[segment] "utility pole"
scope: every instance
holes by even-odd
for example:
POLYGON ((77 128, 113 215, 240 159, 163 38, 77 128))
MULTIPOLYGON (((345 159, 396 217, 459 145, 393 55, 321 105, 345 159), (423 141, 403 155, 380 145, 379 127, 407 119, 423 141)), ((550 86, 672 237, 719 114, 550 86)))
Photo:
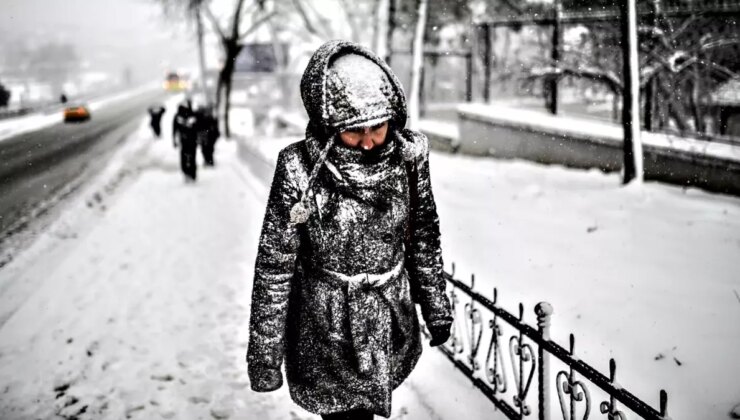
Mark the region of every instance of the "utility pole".
POLYGON ((627 184, 632 181, 643 182, 643 154, 641 138, 640 111, 638 50, 636 0, 621 0, 617 2, 620 6, 623 62, 623 73, 624 85, 622 105, 622 121, 624 137, 623 148, 624 161, 623 166, 623 184, 627 184))

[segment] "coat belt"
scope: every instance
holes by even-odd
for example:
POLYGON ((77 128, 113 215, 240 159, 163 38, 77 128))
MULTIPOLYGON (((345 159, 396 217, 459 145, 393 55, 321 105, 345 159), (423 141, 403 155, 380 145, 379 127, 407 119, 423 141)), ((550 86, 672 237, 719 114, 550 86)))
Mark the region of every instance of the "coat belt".
POLYGON ((373 288, 379 288, 383 286, 391 280, 398 277, 401 273, 404 266, 403 259, 401 259, 394 268, 384 273, 377 274, 363 273, 352 275, 351 276, 322 267, 318 269, 328 276, 325 276, 337 286, 342 286, 346 284, 350 287, 373 288))
POLYGON ((356 355, 359 373, 367 375, 373 373, 373 367, 380 361, 387 360, 387 354, 389 346, 392 317, 389 304, 381 293, 372 293, 373 290, 378 290, 401 275, 404 267, 403 258, 401 258, 394 268, 384 273, 377 274, 363 273, 351 276, 323 268, 318 268, 324 275, 323 277, 338 287, 347 287, 348 293, 348 314, 352 344, 356 355))

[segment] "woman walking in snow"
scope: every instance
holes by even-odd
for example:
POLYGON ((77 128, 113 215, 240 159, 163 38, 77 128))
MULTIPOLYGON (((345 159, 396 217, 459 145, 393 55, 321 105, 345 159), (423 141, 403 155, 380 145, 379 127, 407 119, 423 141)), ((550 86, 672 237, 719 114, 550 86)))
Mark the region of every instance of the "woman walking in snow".
POLYGON ((443 278, 438 217, 430 183, 427 139, 420 133, 403 128, 406 122, 406 102, 402 87, 390 68, 373 53, 354 43, 333 40, 320 47, 312 57, 301 79, 301 95, 309 117, 306 138, 285 148, 279 154, 261 234, 255 268, 247 361, 252 390, 265 392, 282 387, 281 364, 285 360, 288 385, 293 400, 302 407, 327 419, 372 419, 375 414, 388 418, 391 412, 391 393, 412 371, 421 353, 420 329, 414 304, 418 304, 435 346, 449 339, 452 316, 443 278))

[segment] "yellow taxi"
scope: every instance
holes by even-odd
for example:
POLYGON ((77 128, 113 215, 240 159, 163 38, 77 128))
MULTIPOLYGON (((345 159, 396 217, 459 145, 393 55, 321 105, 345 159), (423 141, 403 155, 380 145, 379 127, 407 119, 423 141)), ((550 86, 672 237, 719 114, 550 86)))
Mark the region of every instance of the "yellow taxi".
POLYGON ((163 83, 163 87, 166 91, 173 92, 181 92, 189 88, 187 78, 175 72, 170 72, 172 73, 168 73, 163 83))
POLYGON ((65 107, 63 111, 64 121, 67 122, 78 122, 90 120, 91 116, 89 109, 84 105, 71 105, 65 107))

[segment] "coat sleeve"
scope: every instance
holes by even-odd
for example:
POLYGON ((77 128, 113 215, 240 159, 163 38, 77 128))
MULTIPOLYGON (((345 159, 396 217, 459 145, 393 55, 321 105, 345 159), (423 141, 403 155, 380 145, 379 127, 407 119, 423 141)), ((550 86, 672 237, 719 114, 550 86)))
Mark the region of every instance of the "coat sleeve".
POLYGON ((406 263, 415 300, 421 307, 423 317, 428 326, 451 324, 453 319, 449 300, 446 294, 446 282, 443 277, 443 265, 440 236, 439 221, 431 185, 428 152, 426 150, 426 155, 416 163, 417 173, 416 179, 417 183, 415 205, 411 205, 410 230, 410 237, 406 247, 406 263))
POLYGON ((282 375, 280 369, 284 354, 284 343, 291 281, 294 275, 298 238, 296 226, 290 222, 290 209, 293 203, 298 202, 298 188, 289 164, 289 159, 286 152, 282 151, 278 158, 270 192, 258 247, 255 270, 251 304, 250 335, 247 354, 248 372, 252 389, 256 391, 269 391, 279 388, 282 383, 282 375))

